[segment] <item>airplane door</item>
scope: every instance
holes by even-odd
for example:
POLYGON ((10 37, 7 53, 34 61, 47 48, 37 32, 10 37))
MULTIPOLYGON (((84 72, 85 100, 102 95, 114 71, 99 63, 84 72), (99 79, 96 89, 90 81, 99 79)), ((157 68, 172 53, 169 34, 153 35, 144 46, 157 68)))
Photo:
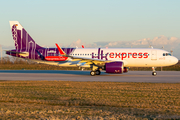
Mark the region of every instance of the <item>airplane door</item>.
POLYGON ((151 53, 151 60, 157 60, 157 51, 156 50, 152 50, 151 53))

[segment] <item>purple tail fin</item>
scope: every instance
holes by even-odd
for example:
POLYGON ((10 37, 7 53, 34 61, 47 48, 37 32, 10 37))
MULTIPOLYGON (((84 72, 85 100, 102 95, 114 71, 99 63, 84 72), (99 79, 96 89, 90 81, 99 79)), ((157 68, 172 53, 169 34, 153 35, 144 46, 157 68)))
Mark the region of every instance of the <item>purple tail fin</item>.
POLYGON ((18 21, 10 21, 10 24, 12 32, 12 36, 15 43, 15 46, 16 50, 23 50, 21 49, 27 50, 32 49, 36 49, 43 48, 37 44, 36 43, 32 38, 27 32, 21 25, 18 21))

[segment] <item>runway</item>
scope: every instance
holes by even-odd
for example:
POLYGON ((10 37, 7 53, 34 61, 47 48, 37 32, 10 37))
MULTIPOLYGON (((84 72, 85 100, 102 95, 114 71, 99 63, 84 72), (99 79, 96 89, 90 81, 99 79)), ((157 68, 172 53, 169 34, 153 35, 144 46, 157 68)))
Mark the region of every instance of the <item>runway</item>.
POLYGON ((91 81, 110 82, 141 82, 160 83, 180 83, 180 72, 178 71, 157 71, 157 76, 152 76, 151 73, 153 72, 149 71, 129 71, 128 73, 120 74, 108 74, 104 72, 101 73, 101 75, 91 76, 90 75, 90 71, 75 71, 57 70, 0 70, 0 80, 51 80, 51 81, 55 80, 68 81, 91 81))

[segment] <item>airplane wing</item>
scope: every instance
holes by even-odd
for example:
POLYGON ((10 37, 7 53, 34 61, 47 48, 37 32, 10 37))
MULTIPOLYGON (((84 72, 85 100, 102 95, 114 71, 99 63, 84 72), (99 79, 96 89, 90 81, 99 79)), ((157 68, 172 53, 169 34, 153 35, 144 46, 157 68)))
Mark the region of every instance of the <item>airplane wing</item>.
POLYGON ((68 55, 60 48, 58 44, 56 44, 57 47, 59 51, 62 56, 68 57, 72 59, 72 61, 79 61, 79 63, 83 63, 84 64, 85 62, 86 65, 95 64, 95 65, 108 63, 109 62, 113 62, 111 61, 101 60, 97 59, 87 58, 80 57, 76 57, 68 55))

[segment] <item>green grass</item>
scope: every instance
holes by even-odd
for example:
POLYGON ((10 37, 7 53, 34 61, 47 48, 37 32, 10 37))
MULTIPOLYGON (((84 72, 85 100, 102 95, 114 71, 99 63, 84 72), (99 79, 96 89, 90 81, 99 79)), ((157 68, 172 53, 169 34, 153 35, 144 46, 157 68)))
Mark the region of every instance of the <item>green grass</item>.
POLYGON ((0 81, 0 119, 16 119, 20 118, 25 119, 51 119, 66 118, 70 119, 74 118, 81 119, 98 119, 98 117, 104 119, 133 119, 137 118, 141 119, 146 118, 150 119, 157 118, 166 119, 173 118, 173 116, 180 118, 180 84, 156 83, 131 83, 109 82, 81 82, 59 81, 0 81))

